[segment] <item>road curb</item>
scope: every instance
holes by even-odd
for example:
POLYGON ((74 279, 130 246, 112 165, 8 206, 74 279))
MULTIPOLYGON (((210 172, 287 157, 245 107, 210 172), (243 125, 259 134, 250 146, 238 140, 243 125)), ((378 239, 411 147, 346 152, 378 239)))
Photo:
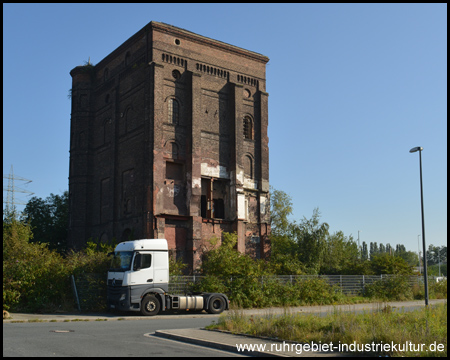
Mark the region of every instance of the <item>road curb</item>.
MULTIPOLYGON (((190 337, 176 333, 175 330, 158 330, 153 334, 156 336, 173 340, 180 341, 193 344, 217 349, 231 352, 243 355, 248 355, 264 357, 287 357, 284 355, 280 354, 257 351, 238 351, 236 345, 232 345, 220 342, 216 340, 210 340, 202 339, 195 337, 190 337)), ((195 329, 196 330, 208 332, 210 331, 203 328, 195 329)), ((228 333, 223 335, 229 335, 228 333)))

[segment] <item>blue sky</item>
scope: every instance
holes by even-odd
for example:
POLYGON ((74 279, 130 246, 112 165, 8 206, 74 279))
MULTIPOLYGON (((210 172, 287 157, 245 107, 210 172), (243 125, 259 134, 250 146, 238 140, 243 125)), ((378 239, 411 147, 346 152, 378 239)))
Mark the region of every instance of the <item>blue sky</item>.
MULTIPOLYGON (((68 187, 70 112, 69 90, 71 86, 70 70, 90 60, 94 65, 152 20, 167 23, 218 40, 266 55, 270 58, 267 68, 267 90, 269 94, 269 122, 270 182, 274 188, 285 191, 292 197, 294 208, 293 219, 311 218, 314 208, 319 208, 322 220, 330 225, 330 232, 340 231, 357 238, 359 229, 361 241, 405 245, 408 250, 418 252, 418 235, 422 235, 420 204, 419 155, 408 153, 414 146, 422 146, 426 243, 437 245, 447 245, 447 4, 3 4, 3 174, 8 174, 12 164, 16 175, 32 180, 29 185, 15 184, 42 198, 65 191, 68 187)), ((18 192, 16 198, 26 201, 30 198, 18 192)))

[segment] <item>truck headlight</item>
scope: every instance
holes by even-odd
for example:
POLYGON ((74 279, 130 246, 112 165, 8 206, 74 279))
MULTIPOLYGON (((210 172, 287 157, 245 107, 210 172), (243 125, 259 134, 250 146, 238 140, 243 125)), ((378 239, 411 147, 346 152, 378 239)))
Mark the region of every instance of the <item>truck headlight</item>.
POLYGON ((119 301, 121 301, 125 300, 126 296, 125 292, 124 294, 121 295, 119 301))

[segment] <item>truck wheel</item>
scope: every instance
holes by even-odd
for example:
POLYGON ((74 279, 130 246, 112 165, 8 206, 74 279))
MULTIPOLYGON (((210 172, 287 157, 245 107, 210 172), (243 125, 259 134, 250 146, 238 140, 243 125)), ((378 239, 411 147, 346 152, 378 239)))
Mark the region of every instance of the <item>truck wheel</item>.
POLYGON ((223 297, 218 295, 214 295, 210 298, 209 302, 208 313, 213 314, 220 314, 225 308, 225 301, 223 297))
POLYGON ((141 304, 141 308, 140 311, 142 315, 147 316, 153 316, 158 314, 160 309, 160 303, 156 296, 152 295, 146 295, 143 300, 141 304))

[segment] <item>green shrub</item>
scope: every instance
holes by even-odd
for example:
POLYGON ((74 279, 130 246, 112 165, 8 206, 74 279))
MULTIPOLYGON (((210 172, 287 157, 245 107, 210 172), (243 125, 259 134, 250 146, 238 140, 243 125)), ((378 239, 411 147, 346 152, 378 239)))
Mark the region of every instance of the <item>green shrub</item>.
POLYGON ((431 280, 429 288, 430 296, 431 297, 437 299, 446 299, 447 297, 447 279, 438 282, 432 281, 431 280))
POLYGON ((29 225, 13 219, 7 219, 3 224, 3 309, 19 309, 25 311, 49 310, 59 307, 70 291, 69 280, 70 269, 65 266, 62 256, 53 251, 49 250, 46 244, 39 244, 29 243, 32 233, 29 225))
POLYGON ((254 260, 249 256, 238 252, 235 248, 237 240, 236 234, 223 233, 223 241, 221 246, 213 248, 205 254, 201 269, 202 273, 207 276, 200 283, 195 285, 195 291, 214 292, 221 292, 227 294, 231 302, 245 308, 254 307, 287 306, 317 304, 332 304, 345 298, 338 289, 329 285, 325 279, 313 278, 292 283, 289 282, 285 284, 275 277, 269 266, 261 260, 254 260))
POLYGON ((107 245, 92 241, 88 243, 84 251, 73 252, 64 257, 53 250, 49 250, 47 244, 34 243, 30 242, 33 236, 30 226, 26 223, 17 220, 12 217, 7 217, 3 222, 3 310, 34 312, 53 311, 58 309, 73 310, 75 303, 71 286, 70 276, 73 275, 77 278, 84 278, 89 289, 87 301, 95 304, 94 309, 103 309, 106 302, 106 274, 110 260, 107 256, 107 252, 111 250, 114 245, 107 245))
MULTIPOLYGON (((447 299, 447 280, 437 282, 434 280, 429 280, 428 283, 428 288, 429 298, 434 299, 447 299)), ((414 284, 412 289, 415 300, 421 300, 425 299, 425 291, 423 281, 419 284, 414 284)))
POLYGON ((170 257, 169 255, 169 272, 171 276, 179 276, 183 275, 183 271, 186 269, 187 265, 188 264, 183 263, 181 259, 175 259, 175 255, 174 257, 172 253, 170 257))
POLYGON ((383 300, 399 301, 412 300, 413 298, 413 291, 407 277, 403 276, 394 276, 389 278, 381 279, 376 281, 371 284, 365 286, 365 291, 364 295, 367 297, 372 298, 383 300))
POLYGON ((65 260, 72 273, 74 276, 81 308, 82 311, 102 311, 106 310, 106 300, 107 292, 106 275, 110 265, 111 259, 107 254, 114 250, 115 244, 114 240, 111 244, 103 244, 98 239, 94 240, 90 240, 82 251, 76 252, 72 251, 65 260))

